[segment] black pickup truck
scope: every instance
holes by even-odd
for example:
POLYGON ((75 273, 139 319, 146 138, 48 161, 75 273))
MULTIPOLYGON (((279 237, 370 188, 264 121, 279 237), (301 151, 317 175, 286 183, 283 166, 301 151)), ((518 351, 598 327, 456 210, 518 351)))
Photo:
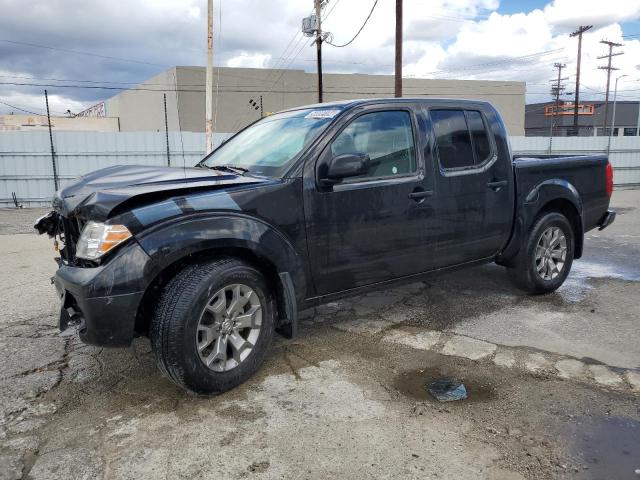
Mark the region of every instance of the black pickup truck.
POLYGON ((503 121, 491 104, 478 101, 419 99, 379 99, 338 102, 295 108, 266 117, 242 130, 192 168, 117 166, 90 173, 54 195, 52 212, 38 220, 34 228, 55 238, 60 252, 59 267, 53 280, 62 301, 60 329, 75 325, 83 342, 108 346, 127 346, 135 336, 148 335, 161 370, 178 385, 199 393, 219 393, 242 383, 261 365, 275 331, 295 336, 298 310, 342 297, 416 280, 435 272, 493 261, 508 268, 507 272, 524 291, 540 294, 556 290, 566 279, 573 261, 582 255, 584 232, 611 224, 616 214, 608 209, 612 188, 612 170, 606 156, 513 159, 503 121))

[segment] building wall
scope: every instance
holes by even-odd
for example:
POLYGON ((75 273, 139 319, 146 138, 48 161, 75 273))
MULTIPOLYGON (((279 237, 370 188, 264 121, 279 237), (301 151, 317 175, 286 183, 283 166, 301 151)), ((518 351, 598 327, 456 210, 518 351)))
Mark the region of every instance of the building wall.
MULTIPOLYGON (((214 70, 214 97, 215 131, 220 132, 234 132, 259 118, 261 113, 249 104, 250 100, 259 101, 261 96, 265 113, 317 102, 317 78, 315 74, 297 70, 247 69, 242 68, 219 68, 214 70)), ((406 78, 404 83, 404 97, 438 97, 485 100, 490 102, 501 112, 510 135, 524 135, 525 86, 524 82, 506 82, 416 79, 406 78)), ((178 92, 167 92, 167 106, 169 114, 169 130, 204 132, 205 100, 205 67, 176 67, 141 84, 138 88, 161 90, 166 87, 173 91, 177 82, 178 92)), ((155 131, 164 129, 164 117, 161 91, 129 90, 107 100, 107 114, 120 116, 122 131, 155 131)), ((392 97, 394 80, 392 75, 336 74, 325 74, 323 78, 324 84, 324 101, 364 98, 392 97)))
MULTIPOLYGON (((51 117, 51 122, 52 130, 59 131, 90 131, 113 132, 119 131, 118 118, 110 117, 51 117)), ((0 115, 0 132, 17 131, 33 131, 48 130, 48 124, 47 117, 43 115, 0 115)))
POLYGON ((125 91, 105 101, 105 108, 107 116, 119 118, 121 131, 165 131, 164 103, 163 94, 167 96, 167 119, 170 132, 180 130, 178 121, 177 106, 177 95, 176 90, 177 80, 175 67, 152 78, 133 88, 125 91))
MULTIPOLYGON (((554 136, 565 136, 574 130, 573 123, 574 119, 573 115, 558 115, 554 117, 545 114, 545 107, 554 104, 550 102, 526 105, 525 114, 525 132, 527 136, 549 136, 552 118, 554 122, 554 136)), ((635 136, 640 135, 640 102, 634 101, 620 101, 616 103, 614 136, 635 136)), ((609 134, 604 129, 605 122, 604 111, 604 101, 595 102, 585 101, 579 104, 593 106, 593 111, 591 115, 578 115, 579 136, 600 136, 609 134)), ((611 125, 613 121, 613 102, 609 103, 606 125, 611 125)))

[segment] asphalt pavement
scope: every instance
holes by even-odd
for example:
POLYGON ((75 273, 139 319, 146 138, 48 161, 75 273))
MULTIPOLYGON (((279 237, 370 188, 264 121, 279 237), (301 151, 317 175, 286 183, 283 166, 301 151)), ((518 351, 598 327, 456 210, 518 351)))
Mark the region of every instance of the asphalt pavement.
POLYGON ((49 279, 55 270, 51 240, 31 234, 31 222, 45 210, 0 210, 0 251, 2 255, 0 338, 0 478, 106 478, 458 478, 463 479, 638 478, 633 470, 640 469, 640 306, 640 190, 615 191, 612 203, 620 214, 611 228, 587 234, 584 258, 576 262, 567 283, 555 293, 539 297, 526 296, 511 286, 502 267, 492 265, 431 277, 427 281, 330 304, 303 313, 299 338, 292 340, 278 338, 264 367, 248 383, 215 398, 194 397, 178 389, 158 372, 147 340, 139 338, 130 349, 105 349, 82 345, 73 332, 62 335, 56 329, 58 302, 49 279), (465 382, 468 399, 443 405, 430 398, 424 384, 443 375, 465 382))

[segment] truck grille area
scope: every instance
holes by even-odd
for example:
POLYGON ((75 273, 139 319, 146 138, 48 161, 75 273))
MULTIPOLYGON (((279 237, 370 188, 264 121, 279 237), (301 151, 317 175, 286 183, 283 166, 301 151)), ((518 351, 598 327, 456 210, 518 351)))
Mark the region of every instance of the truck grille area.
POLYGON ((64 217, 60 216, 61 230, 61 239, 64 246, 60 251, 62 257, 65 262, 74 266, 77 262, 76 251, 76 246, 80 236, 80 226, 77 219, 64 217))

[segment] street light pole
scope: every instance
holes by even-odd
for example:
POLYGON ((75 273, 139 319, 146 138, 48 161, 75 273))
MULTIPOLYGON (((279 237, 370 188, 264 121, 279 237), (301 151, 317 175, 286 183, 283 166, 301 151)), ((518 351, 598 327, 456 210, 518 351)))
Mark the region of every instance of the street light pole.
POLYGON ((612 134, 615 127, 616 106, 617 102, 617 93, 618 83, 619 79, 629 75, 624 74, 616 78, 614 92, 613 106, 612 117, 612 122, 609 129, 609 133, 607 151, 607 156, 609 155, 610 151, 612 134))

